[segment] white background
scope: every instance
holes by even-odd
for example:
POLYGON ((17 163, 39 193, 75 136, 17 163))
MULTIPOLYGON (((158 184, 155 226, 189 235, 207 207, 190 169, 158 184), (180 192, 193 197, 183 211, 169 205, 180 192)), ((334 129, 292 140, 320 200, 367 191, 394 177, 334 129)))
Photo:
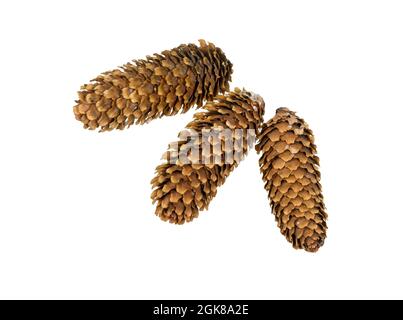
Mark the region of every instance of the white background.
POLYGON ((168 298, 172 299, 215 298, 403 298, 402 289, 402 186, 403 44, 403 7, 400 1, 171 1, 98 1, 0 1, 0 82, 1 102, 0 149, 0 298, 123 298, 168 298), (194 111, 176 117, 160 119, 142 127, 134 126, 124 131, 104 133, 84 130, 74 118, 72 109, 78 88, 100 73, 129 61, 185 43, 195 42, 202 37, 223 49, 234 65, 233 86, 240 86, 261 94, 266 100, 266 121, 282 106, 292 108, 309 123, 315 134, 321 160, 322 182, 329 218, 328 239, 317 255, 294 250, 277 230, 258 169, 258 156, 253 151, 219 190, 209 209, 193 222, 184 226, 169 225, 156 218, 150 199, 150 181, 166 147, 191 118, 194 111))

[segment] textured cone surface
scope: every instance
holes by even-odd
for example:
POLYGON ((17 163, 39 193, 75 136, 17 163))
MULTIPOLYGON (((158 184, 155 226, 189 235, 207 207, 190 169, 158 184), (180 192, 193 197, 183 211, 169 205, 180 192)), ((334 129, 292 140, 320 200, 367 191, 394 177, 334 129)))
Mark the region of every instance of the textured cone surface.
POLYGON ((200 210, 207 209, 210 202, 215 195, 219 186, 223 184, 226 178, 239 163, 250 147, 254 145, 255 135, 263 120, 264 102, 261 97, 240 89, 217 97, 204 106, 205 111, 195 114, 193 119, 179 135, 178 147, 173 148, 171 144, 164 157, 168 162, 156 167, 156 175, 152 181, 153 191, 151 196, 153 203, 157 202, 156 213, 162 220, 178 224, 191 221, 198 216, 200 210), (203 147, 203 139, 189 140, 189 132, 200 134, 204 131, 213 132, 223 132, 223 128, 226 134, 212 141, 210 148, 203 147), (232 151, 228 151, 228 145, 233 145, 232 151), (198 151, 189 153, 189 148, 198 151))
POLYGON ((297 117, 295 113, 285 108, 280 108, 269 122, 264 124, 258 138, 257 151, 262 153, 259 163, 265 187, 268 192, 272 209, 281 232, 296 249, 302 248, 311 252, 315 252, 323 245, 327 230, 326 222, 327 216, 321 191, 319 165, 313 133, 303 119, 297 117))
POLYGON ((120 68, 101 74, 90 83, 82 86, 78 94, 79 98, 73 109, 76 119, 82 122, 85 128, 94 129, 98 128, 102 131, 117 129, 123 129, 135 123, 142 124, 156 118, 173 115, 181 112, 185 112, 194 105, 201 107, 204 100, 212 100, 215 95, 228 91, 232 70, 232 65, 221 49, 200 39, 200 46, 192 44, 184 45, 161 53, 128 63, 120 68))

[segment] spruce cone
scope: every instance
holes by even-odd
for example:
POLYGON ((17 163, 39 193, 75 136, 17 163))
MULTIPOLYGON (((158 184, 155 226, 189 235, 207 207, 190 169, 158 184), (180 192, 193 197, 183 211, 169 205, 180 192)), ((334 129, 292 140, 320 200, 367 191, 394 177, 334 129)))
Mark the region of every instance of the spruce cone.
POLYGON ((193 119, 179 135, 179 141, 171 145, 164 157, 169 162, 156 167, 156 175, 152 181, 153 191, 151 196, 153 203, 157 202, 156 213, 162 220, 178 224, 191 221, 198 216, 200 210, 207 209, 210 202, 216 194, 217 188, 222 185, 227 177, 239 163, 250 148, 254 145, 255 135, 263 120, 264 102, 261 97, 240 89, 235 89, 235 91, 216 97, 214 101, 209 102, 204 106, 205 111, 195 114, 193 119))
POLYGON ((123 129, 133 124, 143 124, 157 117, 174 115, 180 112, 186 112, 194 105, 201 107, 204 100, 211 100, 215 96, 228 90, 232 72, 232 65, 221 49, 200 39, 200 47, 193 44, 183 45, 161 53, 128 63, 117 69, 103 73, 96 78, 89 84, 82 86, 76 105, 73 109, 76 119, 82 122, 85 128, 94 129, 98 128, 102 131, 116 129, 123 129))
POLYGON ((326 222, 327 216, 321 192, 319 164, 319 159, 316 155, 316 148, 313 134, 306 123, 293 112, 285 108, 280 108, 269 122, 264 124, 259 136, 259 141, 255 150, 263 153, 259 162, 266 190, 268 191, 272 209, 281 232, 296 249, 302 248, 310 252, 315 252, 323 245, 326 235, 326 222))

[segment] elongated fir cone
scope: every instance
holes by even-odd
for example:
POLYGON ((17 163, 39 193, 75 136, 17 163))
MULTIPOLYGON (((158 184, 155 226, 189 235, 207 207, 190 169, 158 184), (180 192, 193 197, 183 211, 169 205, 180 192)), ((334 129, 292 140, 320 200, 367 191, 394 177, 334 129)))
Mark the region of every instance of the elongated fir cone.
POLYGON ((93 129, 100 128, 100 132, 115 129, 123 129, 133 124, 143 124, 153 119, 163 116, 169 116, 188 111, 194 105, 200 108, 205 100, 210 100, 218 94, 229 90, 229 84, 232 72, 232 65, 221 49, 200 39, 200 46, 192 44, 184 45, 161 53, 128 63, 117 69, 103 73, 89 83, 82 86, 78 94, 79 98, 73 109, 76 119, 84 123, 84 128, 93 129))
POLYGON ((157 202, 155 214, 163 220, 178 224, 191 221, 199 215, 199 211, 207 209, 211 200, 216 194, 217 190, 246 154, 249 148, 253 147, 256 133, 263 121, 264 105, 263 99, 259 96, 243 90, 235 89, 235 91, 220 95, 206 104, 203 112, 196 113, 193 119, 179 135, 179 141, 171 144, 164 157, 168 162, 156 167, 156 175, 151 182, 154 189, 151 196, 153 203, 157 202), (203 138, 192 139, 195 136, 203 138), (208 133, 204 137, 202 133, 208 133))
POLYGON ((302 248, 310 252, 316 252, 324 243, 327 227, 326 223, 327 215, 321 191, 319 165, 319 159, 316 154, 316 148, 313 134, 304 120, 298 117, 295 113, 285 108, 280 108, 271 120, 264 124, 258 138, 257 151, 262 153, 259 163, 264 182, 271 204, 272 209, 281 232, 294 247, 298 249, 302 248))

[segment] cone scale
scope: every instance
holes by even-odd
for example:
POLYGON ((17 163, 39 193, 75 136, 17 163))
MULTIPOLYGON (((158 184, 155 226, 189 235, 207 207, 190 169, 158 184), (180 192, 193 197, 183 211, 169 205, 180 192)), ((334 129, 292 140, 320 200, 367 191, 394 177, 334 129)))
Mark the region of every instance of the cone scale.
POLYGON ((156 213, 162 220, 177 224, 181 224, 191 221, 199 215, 199 211, 207 209, 211 201, 217 193, 217 188, 222 185, 228 176, 237 166, 254 142, 253 138, 263 120, 264 102, 262 98, 244 90, 236 89, 235 91, 217 97, 212 101, 207 103, 204 107, 205 111, 195 114, 192 121, 188 124, 185 130, 179 135, 186 137, 173 144, 176 148, 170 148, 163 157, 169 162, 158 166, 156 170, 156 175, 152 181, 153 191, 151 197, 156 206, 156 213), (208 151, 203 145, 203 139, 197 139, 189 142, 189 137, 186 133, 192 133, 201 134, 206 131, 214 134, 214 130, 227 133, 216 140, 210 135, 207 140, 212 141, 208 151), (196 150, 196 155, 188 150, 196 150))
POLYGON ((134 124, 143 124, 151 120, 164 116, 168 116, 187 111, 193 106, 201 107, 206 100, 212 100, 217 94, 227 92, 232 72, 232 65, 221 49, 201 39, 199 46, 193 44, 183 45, 161 53, 128 63, 117 69, 103 73, 89 83, 82 86, 73 109, 76 119, 83 123, 84 128, 106 131, 117 129, 124 129, 134 124))
POLYGON ((319 159, 316 154, 316 147, 313 134, 304 120, 298 117, 295 113, 285 108, 280 108, 272 119, 264 124, 258 138, 256 150, 262 154, 259 161, 260 169, 274 215, 281 232, 295 249, 303 249, 310 252, 316 252, 324 243, 327 227, 326 222, 327 216, 321 190, 319 166, 319 159))

